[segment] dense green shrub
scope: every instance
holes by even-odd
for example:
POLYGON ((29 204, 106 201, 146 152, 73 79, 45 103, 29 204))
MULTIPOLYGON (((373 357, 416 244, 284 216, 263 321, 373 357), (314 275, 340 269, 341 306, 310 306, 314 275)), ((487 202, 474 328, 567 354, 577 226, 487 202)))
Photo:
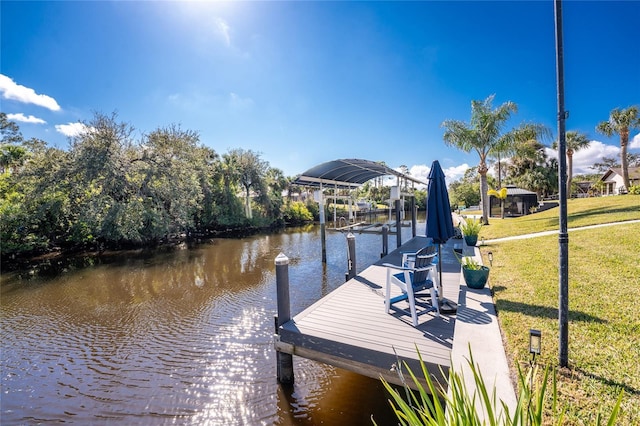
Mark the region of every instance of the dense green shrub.
POLYGON ((313 221, 313 214, 309 211, 307 207, 304 203, 297 201, 288 204, 285 208, 283 214, 284 219, 286 223, 293 224, 298 224, 313 221))
MULTIPOLYGON (((116 114, 110 116, 99 113, 84 126, 91 130, 70 138, 69 149, 50 148, 44 141, 24 140, 15 124, 8 120, 6 114, 0 112, 0 242, 0 253, 4 258, 60 249, 115 248, 127 246, 145 246, 187 236, 221 232, 238 234, 282 225, 282 192, 288 182, 280 170, 272 168, 254 152, 237 149, 221 156, 212 149, 201 144, 197 133, 173 125, 155 130, 135 140, 133 126, 118 121, 116 114)), ((293 215, 297 221, 311 220, 303 209, 293 215)))
POLYGON ((319 220, 319 204, 316 202, 312 200, 307 200, 305 205, 308 211, 312 214, 313 220, 319 220))

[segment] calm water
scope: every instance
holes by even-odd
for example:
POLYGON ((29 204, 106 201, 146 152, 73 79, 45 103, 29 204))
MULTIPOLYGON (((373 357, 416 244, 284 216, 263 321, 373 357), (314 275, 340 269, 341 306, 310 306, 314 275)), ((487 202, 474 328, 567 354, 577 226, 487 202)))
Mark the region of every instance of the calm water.
MULTIPOLYGON (((199 247, 152 255, 136 253, 105 258, 91 267, 67 269, 47 278, 6 273, 1 276, 1 421, 2 425, 48 423, 105 424, 187 424, 239 425, 268 424, 292 425, 335 424, 371 424, 371 414, 379 424, 397 424, 388 406, 386 393, 378 381, 294 356, 296 384, 290 388, 279 387, 276 379, 275 356, 272 339, 276 309, 274 259, 281 251, 290 258, 291 310, 294 315, 341 284, 347 267, 345 235, 327 232, 327 265, 321 264, 319 226, 238 240, 222 239, 199 247)), ((378 259, 382 245, 380 235, 356 235, 358 271, 378 259)), ((395 235, 389 238, 389 249, 395 248, 395 235)), ((405 228, 403 242, 410 238, 410 228, 405 228)))

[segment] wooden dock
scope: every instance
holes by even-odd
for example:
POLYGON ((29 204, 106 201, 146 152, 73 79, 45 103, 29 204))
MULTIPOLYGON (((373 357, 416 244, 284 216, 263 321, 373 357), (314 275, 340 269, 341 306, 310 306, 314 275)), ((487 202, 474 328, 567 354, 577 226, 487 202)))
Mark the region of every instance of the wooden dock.
MULTIPOLYGON (((414 251, 426 245, 426 237, 417 236, 365 270, 279 327, 275 342, 276 349, 281 352, 311 359, 374 378, 384 377, 389 382, 401 385, 402 381, 394 366, 400 360, 406 362, 414 372, 419 373, 418 349, 430 373, 440 382, 448 373, 450 366, 456 315, 442 315, 438 317, 432 312, 420 315, 418 327, 412 327, 410 315, 396 313, 387 315, 384 308, 384 290, 386 279, 386 269, 382 263, 401 264, 401 251, 414 251)), ((460 266, 453 254, 453 247, 459 240, 451 240, 441 248, 443 297, 457 303, 460 283, 460 266)))

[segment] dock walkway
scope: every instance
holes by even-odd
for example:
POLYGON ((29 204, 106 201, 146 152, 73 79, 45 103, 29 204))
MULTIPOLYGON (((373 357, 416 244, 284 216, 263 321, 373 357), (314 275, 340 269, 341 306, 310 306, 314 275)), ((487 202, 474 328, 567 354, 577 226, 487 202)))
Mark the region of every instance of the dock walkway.
MULTIPOLYGON (((455 316, 443 315, 436 317, 434 312, 420 315, 418 327, 412 327, 410 316, 402 314, 386 314, 384 308, 384 288, 386 280, 386 268, 381 263, 401 264, 401 251, 416 250, 426 245, 426 237, 417 236, 403 245, 297 315, 290 321, 282 325, 279 331, 278 350, 329 364, 375 378, 382 376, 391 383, 401 384, 401 380, 392 367, 400 358, 418 371, 417 347, 426 363, 429 371, 441 379, 440 367, 446 376, 450 365, 455 321, 455 316)), ((459 289, 460 269, 452 253, 453 241, 442 247, 443 260, 442 283, 444 297, 457 302, 459 289)))
MULTIPOLYGON (((424 246, 428 240, 423 236, 417 236, 366 269, 282 325, 274 345, 278 351, 311 359, 377 379, 382 376, 389 382, 402 385, 402 379, 394 367, 399 359, 407 363, 414 372, 419 373, 418 349, 429 372, 439 381, 446 377, 453 362, 457 371, 462 368, 470 345, 474 353, 474 358, 483 360, 479 368, 497 387, 497 397, 512 407, 515 400, 496 316, 489 289, 478 290, 468 289, 463 283, 459 264, 453 253, 454 244, 460 244, 461 240, 451 240, 441 248, 443 297, 461 304, 457 314, 436 316, 434 311, 419 316, 419 326, 413 328, 409 314, 386 314, 384 307, 384 289, 386 281, 386 268, 383 263, 400 264, 402 251, 414 251, 424 246)), ((464 246, 465 255, 478 255, 476 248, 464 246)))

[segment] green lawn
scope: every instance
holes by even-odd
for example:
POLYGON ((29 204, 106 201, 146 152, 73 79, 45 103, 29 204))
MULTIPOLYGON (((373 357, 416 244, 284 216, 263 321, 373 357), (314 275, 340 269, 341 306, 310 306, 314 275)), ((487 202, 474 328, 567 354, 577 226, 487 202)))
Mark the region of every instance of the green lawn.
MULTIPOLYGON (((617 196, 577 199, 567 200, 568 228, 636 219, 640 219, 640 195, 627 195, 623 196, 617 196)), ((497 217, 489 218, 490 225, 483 227, 479 236, 488 239, 559 229, 559 209, 557 207, 546 211, 516 218, 509 218, 501 219, 497 217)))
MULTIPOLYGON (((640 424, 640 224, 635 223, 571 232, 569 239, 569 369, 559 372, 559 402, 567 408, 566 424, 593 424, 598 409, 609 415, 620 390, 625 392, 619 424, 640 424)), ((556 366, 558 361, 558 237, 554 235, 531 239, 507 241, 481 247, 487 266, 486 252, 493 251, 493 264, 490 281, 509 358, 513 369, 528 362, 528 332, 531 327, 542 330, 543 352, 539 363, 556 366)), ((572 200, 568 204, 569 227, 640 218, 640 196, 617 196, 590 199, 572 200)), ((516 219, 493 219, 490 226, 484 227, 481 234, 488 238, 557 229, 557 209, 516 219)))

